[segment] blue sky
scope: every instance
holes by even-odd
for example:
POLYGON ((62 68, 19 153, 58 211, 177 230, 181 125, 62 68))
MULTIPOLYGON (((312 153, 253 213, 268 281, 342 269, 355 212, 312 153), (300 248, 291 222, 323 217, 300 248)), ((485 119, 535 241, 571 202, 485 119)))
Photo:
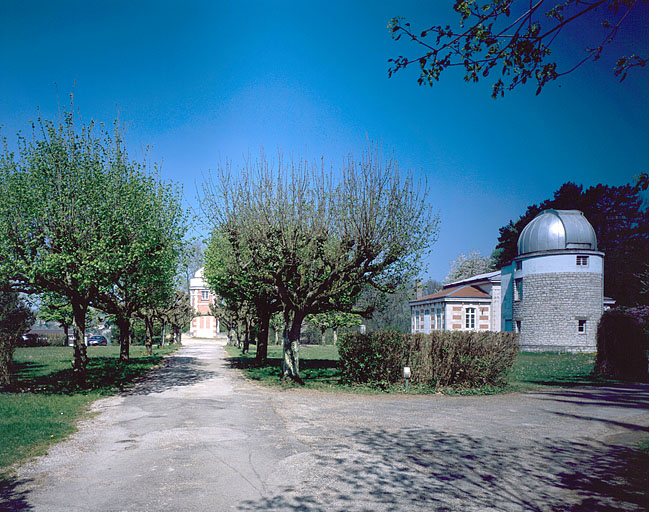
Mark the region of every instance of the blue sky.
MULTIPOLYGON (((627 30, 599 63, 588 64, 534 96, 535 87, 517 90, 498 101, 490 99, 490 84, 466 85, 454 70, 432 88, 417 86, 417 69, 402 71, 388 80, 388 58, 418 51, 406 42, 393 42, 386 28, 391 16, 405 16, 418 28, 455 21, 451 1, 387 2, 182 1, 184 2, 3 1, 0 7, 0 125, 11 140, 19 129, 28 131, 38 106, 46 118, 56 116, 58 97, 64 105, 74 87, 75 104, 84 118, 110 122, 118 115, 127 126, 129 153, 138 158, 150 144, 152 159, 162 164, 163 177, 183 183, 188 204, 196 206, 196 188, 206 174, 230 158, 236 166, 263 147, 266 152, 325 159, 329 166, 340 167, 346 154, 360 155, 373 140, 394 154, 402 167, 427 180, 431 203, 442 219, 439 240, 433 245, 425 275, 442 280, 447 273, 450 259, 475 249, 488 256, 497 242, 498 228, 521 215, 529 204, 545 200, 567 180, 588 186, 600 183, 619 185, 630 182, 637 173, 649 170, 649 69, 637 70, 621 84, 613 76, 612 63, 630 47, 643 56, 649 55, 649 6, 642 6, 627 30)), ((593 27, 583 27, 567 36, 581 46, 593 27)), ((560 57, 576 62, 581 51, 566 47, 556 49, 560 57)))

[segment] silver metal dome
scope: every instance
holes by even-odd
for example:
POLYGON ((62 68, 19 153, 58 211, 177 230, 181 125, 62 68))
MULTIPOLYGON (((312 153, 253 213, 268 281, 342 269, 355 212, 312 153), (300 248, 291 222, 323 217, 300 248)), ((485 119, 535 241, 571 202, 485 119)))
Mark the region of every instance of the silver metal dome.
POLYGON ((580 210, 555 210, 549 209, 540 213, 524 228, 518 240, 518 255, 541 251, 572 249, 578 249, 597 250, 597 238, 593 228, 580 210))

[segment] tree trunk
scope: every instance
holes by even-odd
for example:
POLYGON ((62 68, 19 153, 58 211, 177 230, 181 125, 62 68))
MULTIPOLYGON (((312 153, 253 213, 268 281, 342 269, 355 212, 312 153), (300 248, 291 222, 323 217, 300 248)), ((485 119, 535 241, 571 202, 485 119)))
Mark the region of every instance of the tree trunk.
POLYGON ((256 355, 256 361, 259 363, 264 363, 267 358, 269 327, 271 313, 263 310, 258 311, 259 319, 256 355))
POLYGON ((283 351, 282 378, 286 379, 288 378, 300 384, 304 384, 299 375, 299 347, 301 327, 304 315, 293 314, 292 322, 285 313, 285 321, 283 351))
POLYGON ((87 311, 88 306, 72 300, 73 318, 73 330, 75 338, 74 345, 73 376, 73 381, 78 384, 86 383, 87 365, 88 360, 85 342, 85 327, 87 311))
POLYGON ((248 319, 244 320, 244 334, 243 349, 243 353, 246 354, 249 352, 249 348, 250 340, 249 338, 250 334, 250 328, 248 320, 246 320, 248 319))
POLYGON ((337 329, 335 326, 333 329, 333 341, 334 345, 337 345, 338 337, 337 329))
POLYGON ((119 335, 120 351, 119 362, 124 363, 128 362, 130 357, 130 318, 124 318, 118 316, 116 319, 120 334, 119 335))
POLYGON ((279 345, 279 332, 277 328, 275 327, 274 326, 275 343, 275 345, 279 345))
POLYGON ((326 343, 326 338, 325 336, 326 332, 326 328, 321 328, 321 345, 325 345, 326 343))
POLYGON ((16 336, 6 335, 8 336, 0 336, 0 386, 10 386, 11 382, 11 367, 16 340, 16 336))
POLYGON ((145 315, 145 319, 144 317, 146 331, 145 340, 145 353, 148 355, 152 355, 153 352, 152 348, 153 342, 153 317, 149 315, 145 315))

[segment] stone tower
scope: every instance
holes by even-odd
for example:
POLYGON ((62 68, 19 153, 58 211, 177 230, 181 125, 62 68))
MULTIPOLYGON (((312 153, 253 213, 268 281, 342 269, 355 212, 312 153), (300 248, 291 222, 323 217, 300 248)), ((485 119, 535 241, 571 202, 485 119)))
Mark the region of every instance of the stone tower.
POLYGON ((509 265, 502 269, 502 330, 520 332, 520 350, 538 351, 596 352, 596 327, 603 311, 603 253, 597 250, 597 241, 594 229, 579 210, 545 210, 535 217, 522 231, 518 241, 518 254, 509 265))

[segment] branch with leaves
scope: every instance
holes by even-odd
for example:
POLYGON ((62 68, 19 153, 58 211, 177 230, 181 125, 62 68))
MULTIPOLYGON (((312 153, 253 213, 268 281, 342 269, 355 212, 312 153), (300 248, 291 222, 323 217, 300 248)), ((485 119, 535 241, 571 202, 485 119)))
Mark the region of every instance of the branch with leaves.
MULTIPOLYGON (((424 52, 414 57, 400 56, 390 60, 389 76, 415 63, 420 67, 419 84, 433 85, 447 68, 459 67, 465 70, 464 81, 475 82, 488 77, 500 65, 500 76, 493 85, 492 98, 502 97, 506 91, 533 80, 537 81, 537 96, 547 83, 574 71, 586 62, 599 60, 606 46, 611 43, 632 14, 642 14, 648 0, 599 0, 595 1, 567 0, 558 4, 554 1, 495 0, 484 2, 473 0, 456 0, 453 8, 460 16, 459 27, 435 25, 420 31, 414 29, 401 17, 394 17, 387 26, 395 40, 405 37, 421 47, 424 52), (600 23, 604 33, 594 42, 594 46, 585 49, 585 55, 562 70, 551 57, 552 47, 569 25, 601 13, 600 23)), ((649 60, 633 54, 618 59, 613 72, 622 82, 630 69, 645 66, 649 60)))

